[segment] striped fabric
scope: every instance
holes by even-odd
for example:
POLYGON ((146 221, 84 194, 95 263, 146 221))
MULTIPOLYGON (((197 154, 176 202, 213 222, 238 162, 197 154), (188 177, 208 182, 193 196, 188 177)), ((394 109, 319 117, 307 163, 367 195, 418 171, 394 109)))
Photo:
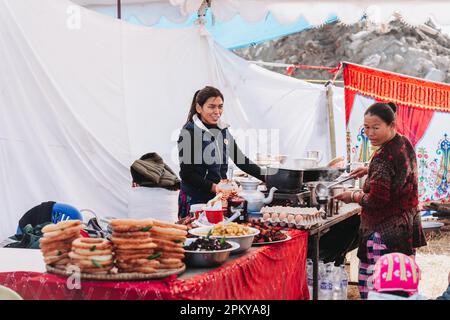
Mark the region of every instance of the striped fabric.
POLYGON ((369 277, 373 274, 375 264, 380 257, 387 253, 387 248, 383 242, 379 233, 375 231, 369 238, 366 244, 367 248, 367 259, 368 263, 360 262, 359 267, 358 286, 361 298, 362 299, 366 300, 368 296, 369 289, 367 285, 367 281, 369 277))

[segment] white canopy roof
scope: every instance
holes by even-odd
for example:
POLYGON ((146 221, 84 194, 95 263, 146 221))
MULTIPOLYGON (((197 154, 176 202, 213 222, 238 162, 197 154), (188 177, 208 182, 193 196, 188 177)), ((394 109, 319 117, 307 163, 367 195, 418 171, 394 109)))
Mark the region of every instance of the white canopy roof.
MULTIPOLYGON (((301 15, 311 24, 323 24, 331 14, 335 14, 344 23, 353 23, 359 20, 365 12, 369 19, 375 22, 387 22, 395 12, 399 12, 407 23, 417 25, 427 21, 431 17, 438 23, 444 25, 450 25, 450 16, 448 12, 450 8, 449 0, 429 0, 425 1, 407 0, 380 0, 376 1, 360 0, 287 0, 211 0, 211 9, 216 18, 220 21, 228 21, 238 14, 250 22, 261 21, 270 11, 280 23, 289 24, 297 21, 301 15)), ((156 13, 166 16, 169 20, 179 20, 180 15, 186 17, 196 13, 203 1, 199 0, 121 0, 123 6, 138 6, 145 7, 152 6, 159 9, 156 13)), ((73 0, 73 2, 89 7, 94 6, 113 6, 117 5, 117 0, 73 0)), ((155 10, 147 10, 154 14, 155 10)))

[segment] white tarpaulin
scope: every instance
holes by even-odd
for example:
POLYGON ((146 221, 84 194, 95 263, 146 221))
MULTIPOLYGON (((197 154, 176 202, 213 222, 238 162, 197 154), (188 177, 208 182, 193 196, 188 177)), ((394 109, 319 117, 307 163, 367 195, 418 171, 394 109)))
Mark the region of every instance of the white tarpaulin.
MULTIPOLYGON (((174 221, 177 212, 176 201, 177 192, 147 189, 131 189, 130 164, 144 153, 157 151, 177 173, 176 140, 178 131, 184 123, 193 94, 198 89, 206 85, 218 86, 225 95, 225 119, 234 131, 249 129, 278 129, 281 142, 279 152, 296 157, 304 156, 305 149, 319 149, 329 156, 329 145, 324 88, 280 75, 250 64, 214 43, 209 36, 198 27, 176 30, 164 30, 133 26, 60 0, 0 0, 0 210, 1 214, 0 237, 14 234, 18 220, 25 211, 43 201, 53 200, 68 203, 80 208, 91 208, 101 216, 152 216, 174 221)), ((258 141, 264 142, 266 138, 258 136, 258 141)))
MULTIPOLYGON (((301 15, 311 24, 322 24, 329 18, 330 14, 334 14, 344 23, 351 24, 357 22, 365 14, 369 20, 379 23, 389 21, 394 13, 400 13, 406 22, 413 25, 418 25, 424 23, 431 17, 441 25, 450 25, 450 17, 448 13, 450 6, 447 0, 429 0, 425 1, 405 0, 286 0, 211 0, 211 10, 218 21, 227 21, 238 15, 248 22, 260 21, 266 17, 269 12, 282 24, 291 24, 298 20, 301 15)), ((159 22, 159 17, 163 16, 174 22, 181 22, 191 15, 196 13, 203 1, 199 0, 122 0, 125 17, 133 15, 147 24, 159 22)), ((116 6, 118 0, 75 0, 77 3, 100 10, 105 10, 116 6)))

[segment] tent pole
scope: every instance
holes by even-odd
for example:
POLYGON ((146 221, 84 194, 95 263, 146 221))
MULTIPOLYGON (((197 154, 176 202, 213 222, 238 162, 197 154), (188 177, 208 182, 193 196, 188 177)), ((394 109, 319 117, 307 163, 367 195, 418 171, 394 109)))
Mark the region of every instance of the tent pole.
POLYGON ((335 126, 334 121, 333 100, 333 93, 332 84, 330 83, 326 86, 327 90, 326 92, 327 100, 328 115, 329 123, 329 127, 331 150, 331 157, 332 159, 336 158, 336 141, 335 126))
POLYGON ((121 19, 121 13, 122 9, 121 0, 117 0, 117 18, 120 19, 121 19))

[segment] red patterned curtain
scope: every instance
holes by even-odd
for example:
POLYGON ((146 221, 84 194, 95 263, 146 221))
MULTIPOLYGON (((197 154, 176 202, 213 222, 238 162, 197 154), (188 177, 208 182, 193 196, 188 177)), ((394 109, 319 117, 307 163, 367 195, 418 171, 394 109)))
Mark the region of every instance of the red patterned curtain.
POLYGON ((377 101, 387 102, 391 101, 396 103, 398 107, 397 114, 397 128, 399 132, 408 137, 414 146, 418 143, 425 133, 432 118, 434 111, 450 112, 450 86, 445 84, 431 82, 402 75, 370 68, 344 62, 345 105, 346 109, 346 124, 348 124, 352 109, 355 95, 358 94, 375 99, 377 101))
POLYGON ((397 129, 400 133, 409 138, 414 147, 419 142, 425 133, 431 120, 433 116, 434 112, 430 111, 417 109, 413 108, 403 105, 397 105, 397 129))

